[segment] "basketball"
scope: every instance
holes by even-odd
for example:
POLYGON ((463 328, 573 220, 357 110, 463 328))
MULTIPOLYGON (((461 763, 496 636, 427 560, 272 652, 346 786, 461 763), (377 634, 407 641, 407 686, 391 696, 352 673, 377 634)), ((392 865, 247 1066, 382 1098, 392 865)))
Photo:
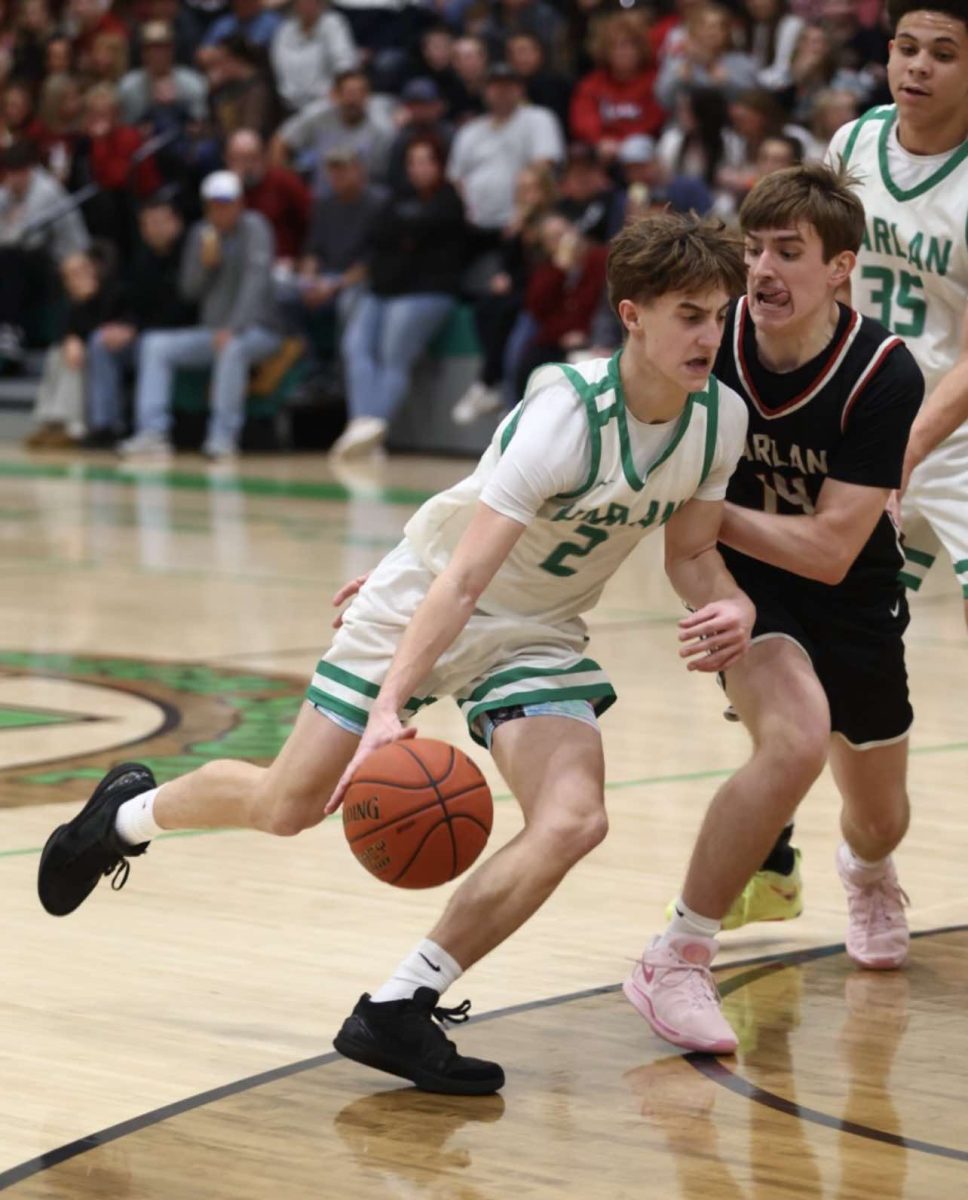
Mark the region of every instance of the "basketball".
POLYGON ((437 886, 456 878, 476 860, 486 844, 492 826, 493 810, 491 791, 475 763, 459 749, 439 740, 418 738, 384 745, 366 758, 352 778, 342 806, 345 836, 357 860, 378 879, 398 887, 425 888, 437 886))

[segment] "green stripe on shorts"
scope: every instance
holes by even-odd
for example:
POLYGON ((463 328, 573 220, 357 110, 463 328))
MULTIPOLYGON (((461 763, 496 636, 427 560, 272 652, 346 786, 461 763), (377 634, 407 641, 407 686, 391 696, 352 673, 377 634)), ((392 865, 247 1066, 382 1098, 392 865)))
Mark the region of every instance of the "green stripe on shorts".
MULTIPOLYGON (((906 560, 928 568, 932 566, 935 560, 935 556, 908 546, 904 546, 904 556, 906 560)), ((968 561, 964 565, 968 568, 968 561)))
POLYGON ((909 590, 916 592, 920 589, 923 580, 904 571, 900 571, 898 576, 899 582, 909 590))

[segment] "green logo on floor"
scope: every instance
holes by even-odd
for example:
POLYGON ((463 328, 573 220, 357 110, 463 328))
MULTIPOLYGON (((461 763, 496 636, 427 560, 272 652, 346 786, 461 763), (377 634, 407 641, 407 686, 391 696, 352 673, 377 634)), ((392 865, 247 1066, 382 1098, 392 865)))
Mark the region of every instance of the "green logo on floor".
POLYGON ((0 652, 0 808, 83 800, 111 764, 130 758, 147 763, 161 783, 217 758, 230 757, 266 764, 274 758, 293 724, 305 688, 302 681, 193 664, 86 656, 0 652))

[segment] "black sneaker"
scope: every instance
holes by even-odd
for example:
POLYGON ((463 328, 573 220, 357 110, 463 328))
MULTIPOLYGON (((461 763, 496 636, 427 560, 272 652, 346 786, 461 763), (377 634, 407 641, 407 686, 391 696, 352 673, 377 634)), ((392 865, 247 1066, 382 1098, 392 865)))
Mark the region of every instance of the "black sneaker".
POLYGON ((118 890, 125 885, 129 871, 128 857, 144 854, 149 843, 129 847, 117 834, 114 827, 117 811, 123 802, 156 787, 153 773, 141 763, 123 763, 111 769, 98 785, 89 801, 76 817, 56 829, 47 840, 41 856, 38 873, 38 895, 43 906, 50 915, 62 916, 74 911, 94 889, 101 877, 112 874, 112 889, 118 890))
POLYGON ((428 987, 420 987, 412 999, 375 1003, 364 993, 332 1043, 340 1053, 355 1061, 409 1080, 424 1091, 452 1094, 480 1095, 494 1093, 505 1084, 504 1072, 498 1064, 461 1055, 434 1020, 459 1023, 468 1020, 469 1000, 454 1009, 438 1008, 439 993, 428 987))

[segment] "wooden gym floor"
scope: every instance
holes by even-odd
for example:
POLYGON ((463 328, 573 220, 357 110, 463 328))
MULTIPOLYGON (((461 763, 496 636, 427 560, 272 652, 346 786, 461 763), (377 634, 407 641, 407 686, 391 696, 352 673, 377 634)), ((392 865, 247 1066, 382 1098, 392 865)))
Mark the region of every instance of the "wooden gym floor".
MULTIPOLYGON (((0 1187, 14 1199, 181 1200, 335 1197, 680 1197, 773 1200, 789 1197, 958 1197, 968 1191, 967 1076, 968 885, 962 800, 968 745, 959 695, 966 664, 961 604, 951 573, 940 563, 914 608, 908 643, 916 717, 911 770, 914 822, 898 860, 916 937, 908 970, 880 975, 855 971, 842 952, 845 904, 833 869, 838 803, 827 775, 801 808, 796 842, 803 848, 807 911, 797 922, 749 927, 723 937, 721 988, 743 1044, 734 1061, 677 1055, 652 1036, 616 988, 677 887, 693 835, 713 788, 746 754, 743 730, 721 720, 722 698, 713 682, 687 674, 674 655, 679 605, 661 574, 660 540, 647 541, 611 585, 591 621, 592 651, 613 675, 621 701, 603 720, 612 831, 604 845, 572 874, 538 917, 455 986, 482 1017, 454 1033, 463 1048, 502 1060, 509 1082, 501 1098, 451 1099, 422 1095, 331 1054, 330 1037, 361 991, 376 986, 432 921, 447 892, 401 893, 372 881, 345 850, 338 820, 285 842, 232 831, 160 838, 119 895, 102 888, 74 916, 58 921, 41 912, 33 887, 39 849, 51 828, 74 811, 106 765, 123 757, 147 758, 163 778, 225 753, 266 760, 283 739, 317 655, 329 643, 330 593, 389 549, 422 495, 461 476, 470 464, 396 459, 336 477, 321 458, 251 459, 233 472, 183 458, 170 471, 120 470, 110 459, 24 458, 0 453, 0 939, 0 1187)), ((518 809, 447 701, 420 716, 421 731, 461 743, 482 764, 496 791, 495 846, 519 827, 518 809)))

